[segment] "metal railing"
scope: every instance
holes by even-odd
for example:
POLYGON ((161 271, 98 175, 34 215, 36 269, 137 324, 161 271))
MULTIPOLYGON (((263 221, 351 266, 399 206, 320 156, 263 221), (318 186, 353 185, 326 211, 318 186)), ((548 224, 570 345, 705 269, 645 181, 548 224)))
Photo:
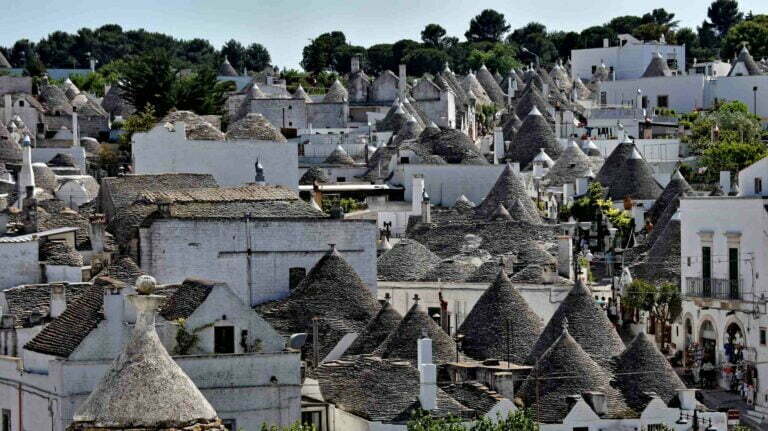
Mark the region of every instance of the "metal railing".
POLYGON ((739 300, 743 299, 742 279, 724 279, 714 278, 686 277, 685 291, 684 293, 686 297, 707 298, 731 300, 739 300))

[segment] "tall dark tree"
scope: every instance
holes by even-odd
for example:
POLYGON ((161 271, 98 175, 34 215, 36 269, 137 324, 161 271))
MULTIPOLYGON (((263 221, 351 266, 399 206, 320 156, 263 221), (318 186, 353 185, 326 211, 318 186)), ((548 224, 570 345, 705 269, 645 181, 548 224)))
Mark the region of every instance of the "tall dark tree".
POLYGON ((557 57, 561 59, 565 59, 569 58, 572 50, 582 48, 581 39, 579 34, 571 31, 567 32, 561 31, 553 32, 547 34, 557 50, 557 57))
POLYGON ((635 28, 639 26, 642 22, 642 18, 637 16, 627 15, 613 18, 606 26, 613 30, 617 34, 631 34, 635 28))
POLYGON ((122 78, 117 84, 124 92, 125 99, 133 105, 141 109, 149 105, 155 109, 157 115, 162 116, 175 104, 173 93, 176 76, 176 71, 173 67, 168 53, 160 48, 141 55, 132 57, 126 61, 125 66, 122 71, 122 78))
POLYGON ((217 115, 222 114, 223 108, 226 98, 226 92, 234 90, 232 81, 220 82, 217 79, 217 70, 210 66, 203 66, 194 73, 185 77, 177 79, 174 83, 171 95, 175 108, 182 110, 190 110, 202 115, 217 115))
POLYGON ((605 26, 592 26, 582 31, 581 36, 582 46, 585 48, 593 48, 602 47, 604 39, 608 39, 610 41, 614 41, 618 35, 611 27, 605 26))
POLYGON ((404 39, 394 43, 392 46, 393 64, 390 69, 396 72, 399 64, 403 63, 406 55, 412 51, 418 49, 422 47, 418 42, 408 39, 404 39))
POLYGON ((24 68, 29 57, 35 54, 35 44, 27 39, 22 39, 17 41, 16 41, 10 50, 10 54, 7 59, 14 66, 24 68))
POLYGON ((365 47, 359 46, 345 45, 338 48, 334 53, 332 57, 332 63, 336 72, 345 74, 350 72, 351 68, 351 59, 355 56, 360 56, 361 64, 365 65, 367 61, 367 51, 365 47))
POLYGON ((665 26, 669 29, 673 29, 677 27, 680 21, 674 19, 676 14, 668 12, 663 8, 659 8, 657 9, 653 9, 652 12, 644 14, 642 18, 642 23, 645 24, 651 23, 660 25, 661 26, 665 26))
POLYGON ((441 71, 446 63, 449 59, 448 55, 442 50, 435 48, 420 48, 409 52, 403 59, 403 61, 407 68, 409 75, 416 76, 420 76, 426 73, 435 74, 441 71))
POLYGON ((231 38, 229 41, 225 43, 221 50, 221 55, 227 58, 230 63, 238 73, 242 72, 247 55, 245 47, 239 42, 231 38))
POLYGON ((385 70, 396 68, 397 66, 394 60, 393 48, 393 44, 378 44, 370 46, 367 50, 367 58, 368 62, 366 70, 374 74, 378 74, 385 70))
POLYGON ((421 40, 427 45, 433 48, 441 48, 443 39, 447 33, 445 29, 441 26, 433 23, 434 24, 428 24, 421 33, 421 40))
POLYGON ((244 66, 249 70, 260 71, 269 66, 271 62, 271 57, 266 47, 258 43, 251 43, 246 49, 246 56, 244 66))
POLYGON ((501 41, 503 36, 512 28, 506 22, 504 15, 492 9, 485 9, 470 21, 469 29, 465 34, 466 39, 471 42, 479 42, 483 41, 490 42, 497 42, 501 41))
POLYGON ((77 63, 77 59, 71 54, 75 41, 75 37, 68 33, 60 31, 56 31, 40 41, 37 45, 36 50, 42 62, 52 67, 75 67, 77 63))
POLYGON ((192 64, 201 65, 205 64, 212 65, 216 65, 218 61, 218 54, 213 46, 205 39, 196 38, 185 42, 181 52, 184 60, 192 64))
POLYGON ((542 23, 532 22, 523 27, 515 30, 507 37, 507 42, 518 47, 528 49, 528 57, 522 57, 521 60, 528 62, 535 62, 535 58, 534 54, 539 57, 540 62, 547 63, 552 63, 559 56, 557 48, 553 42, 548 36, 546 28, 542 23))
POLYGON ((707 14, 710 21, 721 36, 726 35, 731 27, 743 20, 743 13, 739 12, 738 3, 736 0, 714 0, 708 9, 707 14))
POLYGON ((338 31, 334 31, 329 33, 323 33, 313 40, 303 49, 301 66, 307 71, 316 73, 326 69, 336 70, 333 61, 334 54, 339 49, 347 45, 346 38, 343 32, 338 31))

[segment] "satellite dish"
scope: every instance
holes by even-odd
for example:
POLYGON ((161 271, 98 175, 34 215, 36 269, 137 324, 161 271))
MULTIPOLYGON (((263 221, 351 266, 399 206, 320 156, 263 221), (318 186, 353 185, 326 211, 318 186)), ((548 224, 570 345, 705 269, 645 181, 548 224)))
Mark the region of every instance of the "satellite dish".
POLYGON ((299 350, 302 348, 306 341, 308 334, 306 333, 298 333, 290 336, 288 343, 288 348, 299 350))

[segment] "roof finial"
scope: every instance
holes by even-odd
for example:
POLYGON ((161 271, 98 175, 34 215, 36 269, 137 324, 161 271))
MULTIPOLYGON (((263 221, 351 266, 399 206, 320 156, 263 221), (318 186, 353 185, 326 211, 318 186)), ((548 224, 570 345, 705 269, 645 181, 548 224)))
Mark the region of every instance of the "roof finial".
POLYGON ((414 305, 418 305, 420 298, 418 294, 414 294, 413 301, 414 301, 414 305))
POLYGON ((391 296, 389 292, 385 293, 384 299, 385 303, 389 303, 391 299, 391 296))
POLYGON ((562 332, 564 333, 568 333, 568 321, 567 317, 563 317, 562 321, 561 322, 562 332))

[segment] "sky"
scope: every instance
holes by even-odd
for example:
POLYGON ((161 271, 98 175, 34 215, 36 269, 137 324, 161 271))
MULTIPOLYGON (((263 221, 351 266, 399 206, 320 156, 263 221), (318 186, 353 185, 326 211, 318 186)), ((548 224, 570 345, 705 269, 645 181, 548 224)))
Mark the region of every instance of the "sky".
MULTIPOLYGON (((419 40, 421 30, 429 23, 436 23, 446 28, 448 34, 462 39, 471 18, 488 7, 503 13, 513 29, 532 21, 542 22, 550 30, 568 30, 579 31, 590 26, 602 24, 619 15, 640 15, 660 6, 676 14, 682 25, 694 28, 706 18, 706 11, 710 0, 382 0, 124 0, 0 0, 0 10, 14 12, 0 14, 0 46, 11 46, 17 39, 26 38, 36 41, 56 30, 73 32, 82 27, 96 27, 109 23, 119 24, 126 30, 139 28, 166 33, 180 39, 206 38, 218 49, 228 40, 233 38, 246 45, 257 41, 267 47, 275 65, 298 68, 302 49, 310 39, 324 32, 341 29, 346 35, 350 44, 367 46, 378 43, 391 43, 404 38, 419 40)), ((739 0, 741 10, 768 14, 768 0, 739 0)))

